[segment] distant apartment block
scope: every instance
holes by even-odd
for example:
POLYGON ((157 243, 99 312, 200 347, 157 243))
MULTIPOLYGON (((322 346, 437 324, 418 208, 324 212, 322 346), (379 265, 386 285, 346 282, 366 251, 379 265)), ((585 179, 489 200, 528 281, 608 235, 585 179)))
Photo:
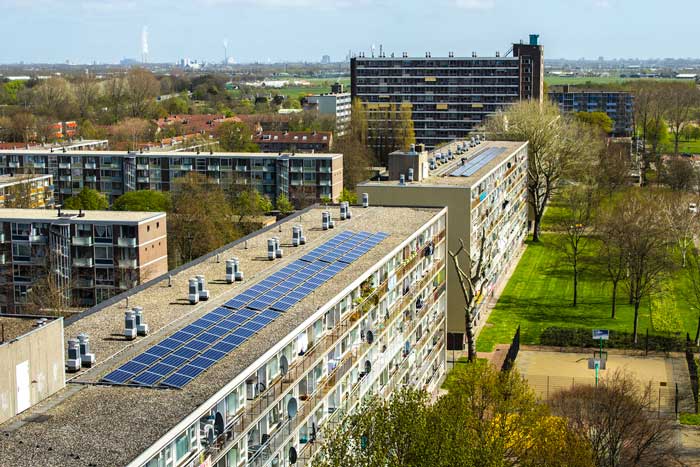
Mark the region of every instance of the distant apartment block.
POLYGON ((48 274, 52 275, 51 285, 62 291, 66 306, 87 308, 152 278, 167 272, 167 241, 165 213, 102 211, 71 211, 24 209, 2 209, 0 213, 0 313, 22 313, 28 310, 27 299, 34 286, 48 274))
POLYGON ((347 92, 343 92, 342 85, 338 83, 333 85, 332 93, 313 95, 306 97, 307 104, 316 108, 321 115, 331 115, 335 116, 336 122, 336 136, 343 136, 346 132, 350 124, 351 116, 351 103, 352 101, 351 94, 347 92))
POLYGON ((333 136, 332 132, 300 132, 278 131, 261 131, 253 136, 253 142, 258 145, 261 151, 266 153, 297 152, 307 153, 320 152, 324 153, 329 152, 332 146, 333 136))
MULTIPOLYGON (((370 203, 391 206, 409 206, 424 207, 447 206, 449 215, 448 249, 456 252, 462 239, 471 258, 478 258, 481 238, 484 237, 484 259, 483 280, 477 285, 479 294, 476 307, 471 317, 474 324, 483 323, 487 316, 485 304, 501 277, 516 258, 526 237, 528 227, 527 180, 527 143, 493 141, 470 146, 469 142, 454 142, 430 152, 398 151, 389 155, 389 181, 365 182, 357 186, 358 195, 368 194, 370 203)), ((454 265, 450 263, 448 270, 448 309, 447 328, 449 349, 462 349, 465 339, 465 320, 464 311, 466 304, 454 265)))
POLYGON ((224 123, 240 123, 242 120, 237 117, 227 117, 223 115, 213 114, 173 114, 156 120, 156 124, 160 131, 171 132, 173 136, 177 135, 192 134, 198 133, 201 134, 213 134, 218 126, 224 123))
POLYGON ((367 107, 368 120, 370 127, 383 124, 373 111, 408 105, 412 112, 416 141, 432 148, 441 143, 465 137, 483 122, 486 117, 515 102, 526 99, 542 100, 543 96, 544 72, 543 46, 538 44, 538 35, 531 35, 529 44, 513 44, 512 48, 503 55, 498 54, 494 57, 479 57, 474 53, 469 57, 456 57, 452 52, 446 57, 433 57, 427 52, 425 57, 387 56, 383 53, 376 57, 359 56, 351 59, 351 98, 359 98, 367 107))
POLYGON ((52 175, 40 175, 22 174, 14 175, 11 174, 7 175, 0 175, 0 208, 14 207, 29 208, 45 208, 53 206, 54 202, 54 192, 53 179, 52 175))
POLYGON ((577 90, 564 85, 561 90, 550 91, 548 95, 551 100, 559 105, 561 112, 604 112, 614 121, 612 136, 621 137, 628 137, 633 134, 634 98, 632 92, 612 91, 577 90))
POLYGON ((196 173, 209 177, 225 187, 237 186, 254 189, 274 200, 281 193, 299 205, 308 205, 327 197, 336 201, 343 188, 343 154, 299 154, 180 152, 144 151, 139 152, 115 151, 77 151, 61 152, 42 150, 0 150, 0 174, 38 173, 51 174, 54 179, 56 197, 58 202, 78 193, 84 187, 95 189, 106 194, 111 202, 124 193, 137 190, 171 191, 175 180, 190 173, 196 173))

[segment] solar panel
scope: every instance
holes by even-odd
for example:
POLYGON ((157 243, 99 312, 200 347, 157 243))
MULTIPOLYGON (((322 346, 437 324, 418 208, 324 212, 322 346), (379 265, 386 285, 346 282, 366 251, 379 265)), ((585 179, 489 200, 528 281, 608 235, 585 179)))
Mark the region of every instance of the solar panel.
POLYGON ((158 385, 175 388, 181 388, 198 375, 241 345, 248 339, 324 284, 388 236, 384 233, 377 233, 344 231, 329 240, 228 301, 225 305, 209 312, 192 323, 175 332, 133 359, 105 376, 101 381, 116 384, 134 384, 146 386, 158 385))
POLYGON ((484 150, 470 159, 463 165, 454 170, 450 175, 453 176, 460 176, 467 177, 471 176, 478 171, 483 168, 483 167, 505 151, 505 147, 492 147, 484 150))

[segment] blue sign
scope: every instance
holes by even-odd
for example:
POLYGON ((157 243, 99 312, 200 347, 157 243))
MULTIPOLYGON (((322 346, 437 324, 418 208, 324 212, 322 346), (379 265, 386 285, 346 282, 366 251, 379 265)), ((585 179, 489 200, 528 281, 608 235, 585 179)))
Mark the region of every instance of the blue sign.
POLYGON ((609 340, 609 330, 604 330, 600 329, 596 330, 594 329, 592 332, 592 338, 595 340, 609 340))

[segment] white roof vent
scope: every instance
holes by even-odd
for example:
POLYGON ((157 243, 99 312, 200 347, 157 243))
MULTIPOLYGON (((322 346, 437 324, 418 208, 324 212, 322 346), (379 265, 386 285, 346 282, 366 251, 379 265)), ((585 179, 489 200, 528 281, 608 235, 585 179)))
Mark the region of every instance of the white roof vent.
POLYGON ((193 305, 199 302, 198 279, 195 277, 189 279, 188 295, 189 303, 193 305))
POLYGON ((144 336, 148 335, 149 330, 149 326, 144 322, 143 315, 143 307, 137 306, 133 308, 134 313, 137 335, 144 336))
POLYGON ((278 258, 282 258, 283 256, 283 252, 279 238, 280 237, 273 237, 273 239, 275 243, 275 257, 278 258))
POLYGON ((125 312, 125 320, 124 335, 127 340, 132 340, 136 338, 137 333, 135 321, 135 314, 132 309, 125 312))
POLYGON ((274 260, 276 256, 276 246, 274 238, 270 238, 267 242, 267 250, 268 260, 274 260))
POLYGON ((95 357, 94 353, 90 353, 89 341, 89 337, 86 333, 82 333, 78 335, 81 365, 84 367, 89 368, 95 363, 95 357))
POLYGON ((71 372, 75 372, 79 371, 81 367, 81 363, 80 346, 77 339, 68 339, 68 358, 66 364, 67 371, 71 372))
POLYGON ((226 279, 227 283, 231 284, 235 281, 243 281, 243 274, 240 270, 240 264, 238 258, 234 258, 226 261, 226 279))
POLYGON ((295 248, 300 245, 304 245, 306 242, 306 238, 303 234, 303 228, 301 224, 293 226, 292 231, 292 244, 295 248))
POLYGON ((198 287, 197 292, 198 290, 199 300, 201 301, 205 301, 209 299, 210 295, 209 291, 206 287, 205 275, 197 275, 196 278, 198 287))
POLYGON ((369 206, 369 194, 367 193, 362 193, 362 202, 363 208, 368 208, 369 206))

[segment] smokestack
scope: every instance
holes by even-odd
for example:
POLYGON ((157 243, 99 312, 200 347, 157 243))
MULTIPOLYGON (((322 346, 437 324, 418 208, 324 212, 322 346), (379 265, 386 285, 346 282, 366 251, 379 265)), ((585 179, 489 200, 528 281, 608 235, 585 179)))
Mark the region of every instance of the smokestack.
POLYGON ((141 36, 141 41, 142 63, 145 64, 148 62, 149 47, 148 49, 148 27, 143 25, 141 36))

